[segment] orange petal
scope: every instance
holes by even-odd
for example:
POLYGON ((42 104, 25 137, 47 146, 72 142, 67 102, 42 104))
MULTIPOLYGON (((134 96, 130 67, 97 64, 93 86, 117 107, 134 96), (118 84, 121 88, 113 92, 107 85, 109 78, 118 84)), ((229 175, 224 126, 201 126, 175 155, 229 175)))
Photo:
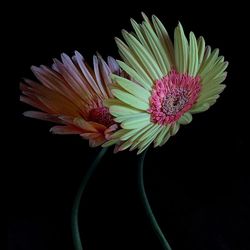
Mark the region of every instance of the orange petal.
POLYGON ((50 131, 51 132, 55 134, 78 134, 82 133, 82 130, 72 127, 66 126, 55 126, 51 128, 50 131))
POLYGON ((27 111, 23 113, 24 116, 37 119, 48 121, 60 123, 60 119, 57 116, 41 112, 37 111, 27 111))
POLYGON ((78 117, 73 120, 73 121, 75 125, 85 130, 87 131, 85 132, 96 132, 98 131, 93 124, 90 123, 92 122, 88 122, 83 119, 84 118, 78 117))
POLYGON ((89 140, 89 146, 91 147, 95 147, 99 146, 105 142, 106 141, 103 135, 98 133, 83 133, 85 134, 81 134, 80 136, 85 139, 89 140))

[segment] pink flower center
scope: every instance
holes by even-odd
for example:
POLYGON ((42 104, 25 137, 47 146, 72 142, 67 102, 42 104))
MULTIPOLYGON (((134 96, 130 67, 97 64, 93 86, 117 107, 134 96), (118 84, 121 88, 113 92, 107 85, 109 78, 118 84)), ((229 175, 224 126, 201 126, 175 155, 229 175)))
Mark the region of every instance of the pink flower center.
POLYGON ((151 114, 151 118, 152 122, 163 125, 170 124, 176 121, 195 104, 201 90, 200 78, 198 76, 194 77, 181 73, 177 73, 174 69, 170 73, 162 78, 162 79, 155 81, 152 92, 152 95, 150 99, 150 107, 149 111, 151 114))
POLYGON ((108 108, 104 107, 97 107, 99 108, 94 108, 90 110, 89 115, 89 120, 103 125, 107 127, 109 127, 114 124, 115 124, 114 120, 113 120, 112 116, 109 112, 108 108))

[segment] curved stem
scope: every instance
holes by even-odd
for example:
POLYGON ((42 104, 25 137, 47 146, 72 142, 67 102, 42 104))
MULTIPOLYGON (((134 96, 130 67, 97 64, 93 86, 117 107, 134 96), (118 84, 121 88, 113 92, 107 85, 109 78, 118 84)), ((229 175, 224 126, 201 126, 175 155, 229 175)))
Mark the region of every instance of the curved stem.
POLYGON ((99 153, 93 162, 85 175, 82 180, 78 190, 73 204, 71 221, 72 233, 74 248, 76 250, 81 250, 83 249, 80 236, 78 221, 79 208, 82 195, 87 184, 89 180, 96 168, 101 159, 102 159, 108 148, 103 148, 99 153))
POLYGON ((146 149, 144 153, 142 153, 142 154, 138 160, 138 178, 139 190, 141 197, 143 203, 146 211, 146 213, 150 221, 152 227, 155 233, 159 239, 164 250, 171 250, 171 248, 162 231, 161 230, 150 206, 145 190, 144 186, 143 173, 144 161, 147 150, 146 149))

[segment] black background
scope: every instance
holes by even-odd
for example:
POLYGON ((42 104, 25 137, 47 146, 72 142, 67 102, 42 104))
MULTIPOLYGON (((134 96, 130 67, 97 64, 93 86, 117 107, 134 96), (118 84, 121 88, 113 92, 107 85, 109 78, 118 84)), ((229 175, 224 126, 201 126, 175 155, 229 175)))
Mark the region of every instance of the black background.
MULTIPOLYGON (((208 45, 220 48, 220 53, 230 62, 228 77, 225 82, 227 87, 219 100, 209 111, 194 116, 193 122, 179 131, 164 147, 150 150, 147 155, 145 169, 145 184, 152 207, 166 236, 174 250, 202 249, 225 250, 250 250, 249 228, 250 224, 250 176, 248 172, 249 164, 247 154, 249 108, 248 103, 249 67, 249 46, 246 7, 237 2, 233 4, 223 4, 208 2, 197 3, 186 1, 186 3, 165 1, 159 2, 154 0, 148 3, 117 1, 113 3, 92 1, 78 3, 68 2, 55 5, 38 2, 10 6, 2 23, 5 29, 3 53, 6 55, 3 86, 10 87, 9 96, 2 92, 2 98, 5 104, 3 110, 8 112, 3 123, 7 125, 7 129, 3 131, 7 138, 6 143, 8 161, 3 165, 9 172, 7 188, 8 194, 8 248, 12 250, 73 249, 70 227, 70 213, 74 196, 81 179, 99 149, 90 149, 87 142, 76 136, 61 136, 51 135, 48 131, 52 124, 23 117, 22 112, 31 108, 19 102, 19 82, 22 77, 33 78, 30 69, 30 65, 51 64, 53 57, 59 57, 62 52, 72 55, 75 49, 79 50, 91 64, 92 54, 98 51, 105 57, 109 55, 118 56, 113 38, 119 35, 122 28, 132 30, 128 19, 132 17, 138 21, 142 20, 140 12, 145 11, 147 15, 155 14, 160 18, 172 36, 174 28, 180 19, 186 32, 193 30, 196 36, 203 35, 208 45)), ((151 229, 146 217, 137 192, 137 157, 135 153, 125 152, 113 155, 111 149, 102 162, 87 188, 83 198, 80 215, 80 227, 85 249, 162 249, 151 229)))

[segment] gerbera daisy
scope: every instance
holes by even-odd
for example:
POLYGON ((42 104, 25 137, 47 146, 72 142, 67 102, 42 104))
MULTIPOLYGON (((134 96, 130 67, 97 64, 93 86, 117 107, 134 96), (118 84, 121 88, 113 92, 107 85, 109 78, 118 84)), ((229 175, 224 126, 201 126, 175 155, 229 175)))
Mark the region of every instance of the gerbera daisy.
POLYGON ((116 97, 105 101, 105 105, 109 108, 111 114, 115 117, 115 121, 121 124, 121 129, 114 133, 111 140, 102 146, 107 146, 113 143, 121 143, 117 150, 123 150, 129 148, 132 150, 138 148, 138 154, 145 150, 153 141, 155 147, 164 145, 170 137, 176 134, 179 129, 180 125, 187 124, 192 121, 192 114, 206 111, 210 106, 214 104, 226 85, 221 84, 225 79, 228 62, 224 62, 224 57, 219 55, 219 49, 211 50, 210 46, 206 46, 203 37, 196 38, 193 32, 190 32, 188 41, 185 35, 181 24, 179 23, 174 32, 174 42, 173 44, 164 26, 156 16, 152 16, 152 22, 143 14, 144 20, 141 25, 131 20, 135 33, 129 33, 123 29, 122 33, 126 44, 116 37, 116 42, 123 61, 117 61, 120 66, 131 78, 131 80, 113 74, 112 94, 116 97))
POLYGON ((111 84, 110 74, 123 75, 117 63, 112 57, 108 57, 107 64, 100 55, 93 56, 93 70, 89 66, 79 52, 75 52, 75 55, 71 58, 65 54, 61 54, 61 61, 54 59, 54 63, 51 68, 42 65, 39 67, 32 66, 31 69, 40 83, 26 79, 19 85, 22 92, 20 100, 40 110, 41 111, 28 111, 24 113, 25 116, 53 122, 58 123, 58 125, 52 127, 50 131, 57 134, 78 134, 83 138, 88 140, 91 147, 99 146, 109 139, 110 136, 118 127, 112 116, 103 104, 104 100, 113 96, 108 86, 111 84))

